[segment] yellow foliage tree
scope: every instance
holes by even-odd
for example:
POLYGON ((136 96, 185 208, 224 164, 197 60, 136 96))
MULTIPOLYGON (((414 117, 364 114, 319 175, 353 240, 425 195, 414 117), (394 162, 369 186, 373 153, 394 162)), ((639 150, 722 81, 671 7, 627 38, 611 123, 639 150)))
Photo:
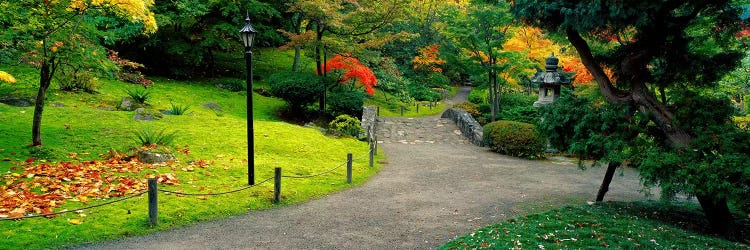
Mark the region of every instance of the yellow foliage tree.
POLYGON ((10 74, 6 72, 2 71, 0 71, 0 81, 3 81, 9 83, 16 83, 16 79, 10 74))
MULTIPOLYGON (((101 48, 100 37, 103 33, 95 32, 82 27, 87 24, 87 18, 98 16, 114 16, 143 25, 142 34, 152 34, 156 32, 157 26, 153 13, 150 9, 154 4, 154 0, 26 0, 22 1, 0 1, 0 8, 11 9, 5 13, 12 13, 14 20, 11 29, 19 32, 18 42, 31 43, 30 48, 36 48, 37 51, 29 51, 27 60, 40 67, 40 84, 36 99, 32 128, 32 146, 42 145, 41 134, 41 124, 46 92, 56 71, 61 64, 80 63, 97 64, 96 60, 86 62, 70 59, 75 53, 85 53, 93 57, 103 57, 107 55, 98 55, 94 49, 87 50, 87 48, 101 48)), ((107 29, 107 27, 96 27, 100 29, 107 29)))

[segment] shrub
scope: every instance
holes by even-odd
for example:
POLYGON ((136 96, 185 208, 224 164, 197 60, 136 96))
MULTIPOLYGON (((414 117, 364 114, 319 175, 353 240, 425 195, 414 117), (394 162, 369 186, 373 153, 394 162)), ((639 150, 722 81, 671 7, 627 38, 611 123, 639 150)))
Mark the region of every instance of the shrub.
POLYGON ((488 98, 488 90, 486 89, 477 89, 475 88, 470 92, 468 97, 468 101, 477 104, 487 104, 489 103, 488 98))
POLYGON ((349 89, 344 87, 340 87, 335 91, 328 94, 326 105, 330 114, 336 116, 345 114, 356 117, 360 116, 362 112, 362 108, 364 104, 365 94, 362 90, 358 89, 349 89))
POLYGON ((416 100, 421 101, 436 101, 440 99, 440 94, 433 90, 422 85, 413 83, 406 86, 408 90, 410 95, 416 100))
POLYGON ((750 129, 750 115, 746 116, 736 116, 733 118, 735 125, 742 129, 746 130, 750 129))
POLYGON ((542 156, 545 148, 545 140, 541 137, 532 124, 510 121, 498 121, 484 125, 484 140, 493 151, 507 155, 526 158, 538 158, 542 156))
POLYGON ((246 90, 246 81, 244 80, 233 78, 223 78, 212 81, 217 88, 224 89, 234 92, 237 92, 246 90))
POLYGON ((538 99, 536 95, 529 95, 517 93, 505 93, 501 94, 499 103, 501 108, 508 108, 520 106, 527 107, 532 107, 533 103, 538 99))
POLYGON ((288 104, 289 108, 292 113, 301 113, 307 105, 314 103, 320 96, 323 90, 323 86, 318 76, 314 74, 309 73, 282 72, 270 76, 268 81, 273 95, 282 99, 288 104))
POLYGON ((329 128, 328 133, 337 136, 349 136, 359 138, 364 132, 360 125, 360 120, 354 117, 347 115, 338 115, 334 120, 329 123, 329 128))
POLYGON ((153 85, 152 81, 143 76, 139 70, 146 67, 142 64, 138 63, 119 57, 119 53, 112 50, 108 50, 108 56, 109 60, 113 62, 120 70, 115 73, 118 78, 123 81, 141 85, 147 87, 153 85))
POLYGON ((147 128, 139 131, 136 131, 133 140, 141 146, 151 147, 154 146, 171 146, 176 138, 176 132, 166 132, 166 128, 158 131, 153 131, 147 128))
POLYGON ((425 85, 429 88, 447 88, 450 84, 450 80, 448 77, 441 73, 437 72, 430 72, 425 79, 425 85))
POLYGON ((539 121, 539 114, 538 109, 533 107, 534 106, 513 106, 509 108, 504 108, 498 115, 499 119, 506 120, 535 124, 539 121))
POLYGON ((481 113, 480 113, 477 105, 473 103, 467 102, 463 102, 455 104, 452 107, 454 108, 461 109, 467 112, 476 118, 477 117, 481 115, 481 113))
POLYGON ((127 95, 131 97, 134 101, 140 104, 145 104, 145 103, 149 98, 150 100, 150 93, 147 89, 143 88, 138 88, 134 89, 130 89, 126 90, 127 95))
POLYGON ((57 79, 60 86, 60 90, 65 91, 73 92, 82 91, 88 93, 96 93, 98 88, 97 78, 90 72, 85 71, 77 72, 61 71, 61 73, 57 79))

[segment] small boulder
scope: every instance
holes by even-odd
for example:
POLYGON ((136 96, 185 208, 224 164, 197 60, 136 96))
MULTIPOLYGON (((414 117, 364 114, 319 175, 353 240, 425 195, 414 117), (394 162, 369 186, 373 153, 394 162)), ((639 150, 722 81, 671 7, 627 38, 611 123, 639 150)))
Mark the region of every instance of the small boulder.
POLYGON ((223 112, 223 110, 220 106, 220 105, 214 102, 210 102, 202 105, 202 107, 218 112, 223 112))
POLYGON ((136 120, 145 121, 149 121, 161 119, 163 116, 163 114, 157 111, 149 110, 148 110, 144 108, 139 108, 135 110, 136 112, 134 116, 135 121, 136 120))
POLYGON ((123 97, 123 98, 117 106, 118 111, 119 110, 128 111, 132 111, 137 109, 137 106, 132 98, 128 97, 123 97))

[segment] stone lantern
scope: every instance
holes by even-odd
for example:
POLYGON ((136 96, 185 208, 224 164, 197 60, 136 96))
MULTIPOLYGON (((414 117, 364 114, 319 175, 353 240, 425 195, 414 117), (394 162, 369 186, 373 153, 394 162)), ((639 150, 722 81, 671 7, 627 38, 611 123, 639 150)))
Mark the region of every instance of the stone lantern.
POLYGON ((539 84, 539 97, 537 101, 533 103, 533 107, 540 107, 544 105, 550 104, 557 100, 560 96, 561 85, 566 84, 570 84, 571 80, 557 70, 559 59, 554 56, 554 52, 550 57, 546 58, 546 62, 545 71, 539 71, 531 78, 531 82, 539 84))

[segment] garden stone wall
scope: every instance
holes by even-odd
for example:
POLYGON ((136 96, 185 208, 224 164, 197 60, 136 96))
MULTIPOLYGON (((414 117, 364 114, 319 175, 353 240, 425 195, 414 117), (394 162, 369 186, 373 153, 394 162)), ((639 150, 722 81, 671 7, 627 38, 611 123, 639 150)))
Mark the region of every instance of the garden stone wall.
POLYGON ((365 136, 369 136, 368 141, 372 141, 375 135, 376 127, 376 117, 377 119, 376 108, 373 106, 364 106, 363 109, 362 116, 360 120, 361 121, 360 125, 365 132, 365 136))
POLYGON ((482 147, 484 146, 483 139, 483 128, 470 114, 465 111, 461 109, 456 109, 452 108, 445 111, 440 117, 450 119, 455 122, 463 134, 469 141, 475 145, 482 147))

